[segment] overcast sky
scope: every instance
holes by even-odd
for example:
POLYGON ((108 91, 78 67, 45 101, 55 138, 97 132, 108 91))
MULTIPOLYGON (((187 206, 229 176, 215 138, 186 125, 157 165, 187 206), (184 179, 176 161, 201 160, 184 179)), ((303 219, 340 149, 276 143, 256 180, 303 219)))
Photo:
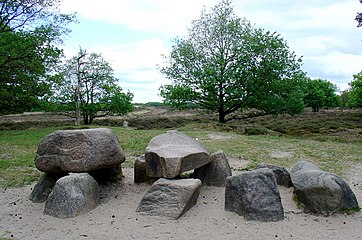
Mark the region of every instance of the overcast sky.
MULTIPOLYGON (((77 12, 79 23, 71 25, 72 32, 65 42, 63 47, 68 58, 76 54, 80 46, 90 52, 100 53, 112 66, 115 71, 115 76, 120 79, 121 87, 134 93, 134 102, 142 103, 163 100, 158 95, 158 89, 161 85, 171 83, 161 75, 157 69, 157 65, 162 63, 161 55, 170 53, 173 38, 185 36, 192 20, 199 18, 203 6, 210 8, 217 4, 220 0, 101 0, 64 0, 61 8, 63 12, 77 12)), ((266 30, 279 32, 286 41, 288 45, 298 56, 302 56, 303 64, 302 69, 307 72, 309 77, 326 79, 334 83, 342 90, 346 89, 352 79, 352 75, 362 71, 362 28, 357 28, 357 23, 354 19, 357 13, 362 11, 362 5, 356 0, 233 0, 234 9, 238 17, 244 17, 259 27, 266 30)))

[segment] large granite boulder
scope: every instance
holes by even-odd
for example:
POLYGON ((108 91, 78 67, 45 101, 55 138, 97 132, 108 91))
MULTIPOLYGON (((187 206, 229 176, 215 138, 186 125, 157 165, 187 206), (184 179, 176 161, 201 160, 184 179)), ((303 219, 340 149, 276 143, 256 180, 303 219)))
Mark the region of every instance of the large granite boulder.
POLYGON ((49 195, 52 191, 55 184, 57 180, 64 176, 64 174, 56 174, 44 173, 37 183, 34 187, 31 193, 29 198, 32 202, 39 203, 46 201, 49 195))
POLYGON ((224 187, 226 183, 226 178, 232 175, 232 174, 228 160, 222 150, 220 150, 215 153, 211 155, 211 162, 199 168, 194 170, 192 177, 200 179, 204 185, 222 187, 224 187))
POLYGON ((305 211, 316 214, 327 215, 333 214, 333 213, 359 209, 358 203, 356 197, 350 187, 345 181, 335 174, 323 171, 317 166, 315 164, 305 161, 299 161, 293 168, 291 172, 291 177, 297 199, 303 206, 305 211))
POLYGON ((174 219, 178 219, 185 213, 194 205, 196 204, 200 191, 202 184, 199 179, 184 179, 172 180, 161 178, 154 183, 147 192, 141 201, 136 211, 146 215, 161 216, 174 219))
POLYGON ((146 170, 145 155, 141 155, 138 159, 135 160, 134 165, 134 182, 137 183, 142 183, 151 181, 156 179, 151 178, 147 175, 146 170))
POLYGON ((281 202, 281 198, 278 190, 275 175, 272 170, 264 168, 255 170, 238 175, 229 177, 226 179, 225 198, 225 210, 228 211, 234 212, 242 216, 247 220, 254 220, 266 222, 271 221, 279 221, 284 219, 284 210, 281 202))
POLYGON ((45 205, 44 214, 53 216, 59 218, 68 218, 75 217, 90 211, 98 206, 100 203, 99 187, 97 182, 90 175, 86 173, 78 173, 76 174, 71 174, 68 176, 63 177, 58 180, 55 185, 52 192, 51 192, 45 205))
POLYGON ((123 151, 120 147, 118 138, 110 129, 102 128, 96 129, 72 130, 59 130, 45 137, 38 146, 35 162, 36 167, 41 171, 48 173, 75 172, 85 172, 116 167, 125 161, 125 156, 123 151))
POLYGON ((173 178, 184 172, 198 168, 210 162, 211 160, 209 151, 197 141, 177 131, 168 131, 167 133, 159 135, 151 139, 145 152, 146 171, 148 176, 154 178, 160 177, 169 178, 173 178))
POLYGON ((277 184, 283 186, 287 187, 291 187, 292 185, 290 174, 286 168, 270 164, 263 163, 259 163, 255 168, 256 169, 264 168, 268 168, 272 170, 276 176, 277 184))

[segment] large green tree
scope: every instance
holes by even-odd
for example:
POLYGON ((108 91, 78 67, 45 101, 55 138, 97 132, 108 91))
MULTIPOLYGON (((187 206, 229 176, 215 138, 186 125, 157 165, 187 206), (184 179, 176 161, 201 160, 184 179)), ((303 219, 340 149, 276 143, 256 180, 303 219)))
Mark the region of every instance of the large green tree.
POLYGON ((303 110, 302 94, 298 82, 303 74, 300 70, 300 59, 296 58, 295 54, 289 51, 287 44, 279 34, 256 28, 248 21, 237 17, 229 0, 223 0, 213 8, 202 10, 200 19, 194 20, 185 38, 176 38, 170 56, 165 58, 165 63, 160 67, 160 71, 168 78, 172 80, 173 87, 178 90, 183 89, 188 91, 192 90, 194 99, 192 101, 198 103, 201 107, 218 112, 219 122, 223 123, 236 117, 236 113, 241 110, 253 107, 262 110, 266 114, 271 113, 275 114, 284 112, 297 113, 303 110), (292 101, 294 105, 285 106, 292 101))
POLYGON ((61 1, 59 0, 46 0, 42 1, 28 0, 5 0, 0 2, 0 114, 27 111, 39 106, 41 101, 51 95, 50 88, 56 67, 62 54, 62 50, 58 47, 62 41, 62 37, 68 33, 67 24, 75 20, 74 15, 61 15, 57 9, 61 1))
POLYGON ((133 110, 132 100, 134 95, 129 92, 123 93, 121 88, 118 84, 118 79, 114 77, 114 72, 110 65, 100 54, 90 53, 84 50, 80 49, 77 55, 66 61, 63 72, 64 78, 56 88, 57 95, 53 98, 54 102, 63 106, 60 110, 69 110, 76 113, 76 124, 79 125, 81 116, 83 117, 83 123, 87 125, 92 123, 94 118, 104 116, 111 114, 124 114, 133 110))
POLYGON ((323 108, 334 107, 338 106, 338 99, 336 94, 337 88, 335 85, 330 82, 326 80, 318 79, 309 79, 304 82, 304 100, 305 104, 307 107, 311 107, 313 112, 317 112, 321 109, 323 108))

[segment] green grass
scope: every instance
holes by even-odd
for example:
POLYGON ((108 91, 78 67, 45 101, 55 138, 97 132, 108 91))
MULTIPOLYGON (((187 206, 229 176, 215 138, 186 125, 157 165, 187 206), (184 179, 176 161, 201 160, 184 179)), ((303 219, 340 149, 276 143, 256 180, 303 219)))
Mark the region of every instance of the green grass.
MULTIPOLYGON (((289 116, 268 117, 251 119, 251 122, 245 121, 240 121, 222 125, 207 121, 192 121, 172 128, 178 130, 192 137, 197 138, 212 152, 223 150, 227 157, 238 159, 248 160, 249 164, 244 168, 249 169, 258 163, 265 162, 290 168, 299 160, 305 160, 314 162, 324 170, 345 176, 348 169, 354 165, 362 163, 362 134, 360 112, 351 114, 341 113, 327 113, 316 115, 309 113, 302 116, 293 117, 289 116), (270 155, 274 152, 285 152, 290 154, 286 157, 274 157, 270 155), (261 135, 245 135, 245 128, 253 129, 252 133, 261 135), (332 121, 333 117, 337 120, 332 121)), ((35 167, 34 162, 37 146, 43 137, 56 130, 70 127, 53 127, 24 129, 25 130, 8 130, 0 131, 0 187, 19 187, 30 183, 38 179, 41 174, 35 167)), ((126 155, 126 162, 121 166, 132 167, 135 160, 139 155, 143 154, 150 139, 159 134, 163 133, 169 129, 149 129, 139 130, 114 126, 110 127, 120 139, 120 144, 126 155)))

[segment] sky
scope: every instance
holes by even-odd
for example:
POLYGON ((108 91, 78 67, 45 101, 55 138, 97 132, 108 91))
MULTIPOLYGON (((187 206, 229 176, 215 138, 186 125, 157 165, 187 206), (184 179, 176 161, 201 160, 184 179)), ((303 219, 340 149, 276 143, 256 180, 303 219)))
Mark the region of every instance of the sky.
MULTIPOLYGON (((77 12, 78 24, 70 24, 71 34, 65 39, 63 47, 67 59, 77 54, 80 47, 88 51, 102 54, 103 58, 110 63, 115 72, 115 76, 120 80, 120 86, 126 91, 128 90, 134 94, 133 102, 137 103, 156 102, 162 101, 158 90, 160 86, 172 82, 160 74, 157 66, 163 63, 162 56, 170 53, 173 44, 172 39, 186 36, 192 20, 199 19, 203 7, 209 9, 219 3, 219 0, 76 0, 64 0, 60 8, 63 13, 77 12)), ((278 33, 285 39, 291 51, 295 52, 298 57, 302 56, 303 63, 302 68, 312 79, 318 78, 325 79, 337 85, 340 90, 348 89, 348 84, 353 79, 353 75, 362 71, 362 28, 357 28, 357 23, 354 19, 357 13, 362 11, 362 4, 357 0, 234 0, 233 4, 236 15, 241 18, 245 18, 259 28, 278 33)))

